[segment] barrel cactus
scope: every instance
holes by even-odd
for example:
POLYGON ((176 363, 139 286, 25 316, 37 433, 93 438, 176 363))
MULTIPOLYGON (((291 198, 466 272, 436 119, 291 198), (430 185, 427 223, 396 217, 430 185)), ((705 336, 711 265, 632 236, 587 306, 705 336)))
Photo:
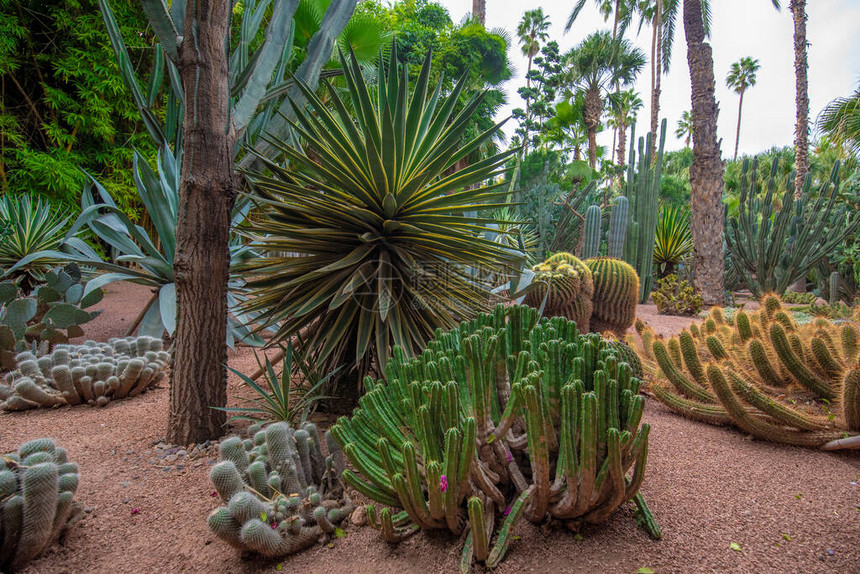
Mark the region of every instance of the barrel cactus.
POLYGON ((65 449, 56 447, 52 440, 43 438, 23 443, 17 452, 4 455, 0 461, 0 515, 2 522, 0 529, 0 571, 15 571, 53 545, 80 513, 81 509, 74 499, 79 480, 77 464, 68 462, 65 449))
POLYGON ((107 344, 88 341, 81 345, 57 345, 52 353, 39 357, 29 351, 16 355, 16 369, 6 374, 0 384, 0 410, 15 411, 43 407, 84 404, 103 406, 114 400, 134 396, 159 383, 166 375, 165 371, 170 355, 165 351, 161 340, 149 337, 111 339, 107 344))
POLYGON ((642 340, 648 342, 650 349, 637 348, 644 362, 653 364, 658 375, 652 390, 658 399, 682 415, 713 424, 733 425, 762 440, 818 448, 860 432, 860 369, 856 344, 860 327, 857 315, 851 321, 838 323, 821 318, 799 326, 774 294, 762 299, 762 310, 750 312, 739 310, 729 319, 721 308, 713 308, 701 327, 693 326, 667 341, 656 339, 647 327, 641 330, 642 340))
POLYGON ((594 288, 591 271, 581 260, 570 254, 562 252, 552 256, 544 262, 533 267, 535 274, 531 289, 525 296, 524 304, 539 309, 543 305, 543 314, 549 317, 558 316, 565 317, 575 322, 580 330, 586 333, 589 329, 589 321, 592 314, 592 299, 594 288))
POLYGON ((281 557, 307 548, 326 535, 332 534, 339 523, 354 509, 345 493, 340 478, 344 466, 343 455, 338 445, 325 433, 329 456, 323 456, 318 432, 314 424, 308 422, 300 429, 293 429, 286 422, 271 423, 264 428, 254 424, 250 429, 253 438, 242 440, 235 436, 222 441, 220 448, 221 461, 212 468, 210 478, 224 505, 212 511, 208 519, 209 528, 220 538, 237 548, 252 551, 268 557, 281 557))
POLYGON ((635 320, 637 299, 639 291, 639 279, 634 268, 622 260, 603 257, 588 259, 584 262, 591 271, 594 284, 593 310, 590 322, 591 330, 597 332, 610 331, 622 338, 635 320))
POLYGON ((397 347, 387 366, 385 380, 364 379, 368 390, 351 417, 342 417, 330 431, 356 470, 343 471, 344 482, 386 508, 368 507, 369 523, 380 530, 385 540, 396 543, 420 529, 444 529, 467 536, 460 565, 466 570, 474 559, 494 568, 503 558, 521 517, 539 525, 553 520, 575 528, 582 523, 603 523, 621 505, 634 499, 652 536, 659 537, 659 531, 638 491, 644 477, 648 448, 649 425, 640 424, 645 400, 638 394, 640 382, 598 334, 581 335, 576 323, 560 317, 538 321, 538 311, 527 306, 497 307, 492 314, 482 315, 447 333, 439 332, 420 356, 410 359, 397 347))

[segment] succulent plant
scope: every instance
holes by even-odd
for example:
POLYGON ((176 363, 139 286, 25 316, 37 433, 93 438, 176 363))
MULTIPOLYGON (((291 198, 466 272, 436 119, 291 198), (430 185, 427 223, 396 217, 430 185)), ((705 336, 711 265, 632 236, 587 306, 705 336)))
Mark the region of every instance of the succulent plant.
POLYGON ((209 528, 219 537, 239 549, 252 551, 270 557, 281 557, 311 546, 324 536, 332 534, 336 527, 354 508, 344 491, 340 478, 344 467, 343 454, 329 434, 324 435, 330 455, 323 457, 319 432, 314 424, 308 422, 300 429, 293 429, 283 421, 263 427, 255 424, 248 428, 252 438, 244 440, 234 436, 220 443, 221 462, 212 467, 210 479, 225 505, 212 511, 208 519, 209 528))
POLYGON ((738 310, 729 320, 719 307, 713 308, 701 327, 692 326, 667 342, 655 338, 647 327, 641 328, 642 341, 650 346, 650 353, 638 348, 644 361, 654 364, 658 379, 651 389, 659 400, 681 415, 713 424, 733 425, 763 440, 801 446, 832 448, 827 444, 860 432, 860 394, 858 390, 858 316, 849 322, 839 324, 820 318, 800 327, 785 310, 776 294, 763 297, 761 310, 752 312, 738 310), (831 411, 831 404, 840 405, 831 411))
POLYGON ((96 317, 100 311, 91 312, 84 310, 100 302, 104 293, 99 289, 92 290, 85 295, 80 270, 73 262, 63 267, 44 272, 44 283, 37 286, 31 294, 22 296, 18 284, 12 281, 0 281, 0 369, 8 370, 14 367, 14 355, 26 350, 45 352, 57 343, 68 343, 71 338, 83 336, 82 325, 96 317))
POLYGON ((581 331, 585 332, 589 331, 589 322, 592 312, 592 299, 594 287, 590 270, 583 262, 571 254, 562 252, 552 256, 543 263, 534 266, 532 270, 535 274, 531 287, 525 297, 524 302, 528 306, 543 310, 542 314, 549 317, 560 316, 573 320, 581 331))
POLYGON ((330 431, 356 470, 344 470, 343 481, 372 500, 394 509, 368 507, 369 523, 379 529, 386 541, 397 542, 420 529, 446 529, 458 535, 467 533, 460 570, 468 569, 473 558, 494 568, 504 557, 515 526, 521 518, 541 524, 554 520, 574 528, 581 523, 601 523, 622 504, 634 498, 647 517, 652 536, 659 537, 659 531, 638 491, 644 477, 648 448, 649 425, 640 423, 645 400, 638 394, 640 382, 598 334, 580 335, 576 323, 560 317, 538 321, 538 311, 527 306, 499 307, 451 331, 438 333, 421 355, 410 360, 396 347, 386 369, 386 380, 364 379, 367 390, 351 417, 342 417, 330 431))
POLYGON ((703 300, 700 294, 696 292, 694 286, 685 280, 679 280, 677 276, 672 273, 658 280, 658 290, 651 294, 659 314, 681 316, 691 316, 696 315, 702 310, 703 300))
POLYGON ((9 572, 15 571, 53 545, 80 513, 82 509, 73 499, 79 483, 78 466, 68 461, 65 449, 56 446, 52 440, 43 438, 23 443, 17 452, 4 455, 0 460, 0 516, 2 520, 0 531, 0 571, 9 572))
POLYGON ((610 331, 622 338, 628 329, 635 322, 637 300, 639 293, 639 278, 632 266, 621 260, 604 257, 600 257, 584 261, 591 271, 594 284, 593 309, 590 324, 590 330, 596 332, 610 331))
POLYGON ((88 341, 81 345, 57 345, 51 354, 40 356, 28 351, 20 353, 15 357, 17 367, 0 381, 0 410, 15 411, 43 407, 84 404, 104 406, 112 400, 135 396, 160 382, 166 375, 165 370, 170 354, 162 350, 162 340, 148 337, 129 338, 111 339, 107 344, 88 341))

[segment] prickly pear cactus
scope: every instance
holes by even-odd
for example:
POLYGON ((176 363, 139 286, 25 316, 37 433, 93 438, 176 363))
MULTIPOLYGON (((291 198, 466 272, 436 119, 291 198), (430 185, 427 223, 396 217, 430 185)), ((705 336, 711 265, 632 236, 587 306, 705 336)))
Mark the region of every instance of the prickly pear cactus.
POLYGON ((525 295, 524 304, 538 309, 543 305, 543 315, 548 317, 561 316, 574 321, 580 330, 586 333, 589 329, 589 320, 592 314, 592 296, 594 289, 591 272, 581 260, 568 253, 558 253, 532 268, 536 274, 532 284, 532 289, 525 295))
POLYGON ((34 408, 84 404, 104 406, 113 400, 134 396, 159 383, 166 375, 165 370, 170 355, 164 351, 161 339, 147 337, 112 339, 107 343, 88 341, 81 345, 57 345, 52 353, 39 357, 30 352, 19 353, 15 358, 16 369, 6 374, 0 384, 0 409, 8 411, 26 410, 34 408))
POLYGON ((584 262, 591 271, 594 285, 593 310, 590 320, 591 331, 597 332, 610 331, 622 338, 635 320, 637 302, 639 291, 639 278, 634 268, 622 260, 601 257, 588 259, 584 262))
POLYGON ((50 547, 64 532, 67 527, 80 513, 81 509, 73 499, 78 486, 79 478, 77 464, 68 462, 66 451, 56 446, 52 440, 43 438, 27 442, 20 447, 17 452, 4 455, 0 461, 0 516, 2 520, 0 531, 0 571, 7 572, 15 571, 50 547))
POLYGON ((212 511, 208 519, 209 528, 219 537, 239 549, 250 550, 269 557, 281 557, 309 547, 325 536, 333 533, 336 527, 354 508, 344 491, 340 478, 344 467, 343 455, 338 444, 325 435, 329 456, 323 456, 318 432, 315 425, 307 423, 300 430, 280 421, 261 428, 257 424, 250 427, 253 438, 244 441, 234 436, 223 441, 220 446, 221 461, 212 468, 210 479, 225 505, 212 511))
POLYGON ((0 282, 0 370, 10 370, 15 368, 14 355, 26 351, 43 354, 56 344, 67 344, 71 338, 83 336, 82 325, 94 319, 101 311, 86 311, 102 299, 103 292, 100 288, 86 292, 85 285, 81 283, 81 272, 73 262, 64 267, 48 271, 45 275, 45 283, 39 285, 31 294, 22 294, 17 284, 11 281, 0 282))

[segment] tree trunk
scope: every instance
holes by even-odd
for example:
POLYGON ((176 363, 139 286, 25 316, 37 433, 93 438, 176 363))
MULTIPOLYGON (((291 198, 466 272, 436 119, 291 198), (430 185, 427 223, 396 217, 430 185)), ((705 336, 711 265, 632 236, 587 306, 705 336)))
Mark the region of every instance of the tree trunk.
POLYGON ((628 126, 621 124, 623 125, 619 125, 618 131, 619 135, 619 141, 617 153, 618 153, 618 163, 621 165, 625 165, 626 161, 626 127, 628 126))
POLYGON ((485 26, 486 6, 486 0, 472 0, 472 14, 473 18, 477 19, 479 23, 483 26, 485 26))
MULTIPOLYGON (((526 156, 528 153, 529 136, 530 112, 530 95, 526 97, 526 112, 525 117, 526 119, 523 155, 526 156)), ((526 78, 527 80, 527 89, 530 89, 530 79, 529 74, 532 66, 533 54, 529 53, 528 58, 528 62, 526 78)))
POLYGON ((226 414, 209 407, 226 405, 226 348, 227 284, 229 272, 229 252, 230 214, 235 200, 236 186, 233 169, 234 132, 230 117, 229 73, 225 50, 225 38, 229 27, 230 3, 226 0, 199 0, 189 4, 179 56, 180 75, 186 99, 186 109, 183 120, 184 153, 180 185, 180 200, 177 230, 177 246, 174 265, 178 312, 176 338, 171 377, 167 442, 181 445, 213 439, 223 434, 226 414))
POLYGON ((807 17, 805 10, 806 0, 791 0, 790 5, 794 23, 794 38, 796 89, 796 117, 795 140, 795 168, 796 172, 795 187, 795 197, 800 197, 804 182, 809 169, 808 144, 808 126, 809 106, 807 68, 808 68, 807 51, 806 24, 807 17))
POLYGON ((600 125, 600 118, 602 110, 602 102, 600 96, 599 88, 593 87, 586 92, 583 109, 583 115, 587 130, 589 149, 588 148, 589 163, 592 168, 596 168, 597 150, 596 134, 598 126, 600 125))
POLYGON ((654 77, 652 81, 651 116, 651 123, 650 130, 652 134, 651 143, 651 154, 652 162, 656 161, 656 152, 659 114, 661 90, 662 60, 662 0, 657 0, 657 5, 655 13, 653 27, 656 40, 652 40, 652 45, 657 44, 654 48, 654 77))
POLYGON ((736 142, 735 144, 733 161, 736 161, 737 159, 739 144, 739 136, 741 127, 742 109, 743 99, 745 90, 743 88, 740 92, 738 114, 736 133, 736 142))
POLYGON ((724 261, 722 253, 724 222, 722 199, 723 184, 721 155, 717 138, 717 119, 719 111, 715 98, 715 86, 712 53, 710 45, 704 42, 705 37, 702 14, 701 0, 684 0, 684 27, 688 50, 687 56, 691 80, 692 102, 692 131, 694 159, 689 171, 692 190, 691 199, 691 230, 695 246, 694 253, 695 282, 706 304, 722 304, 724 299, 724 261))

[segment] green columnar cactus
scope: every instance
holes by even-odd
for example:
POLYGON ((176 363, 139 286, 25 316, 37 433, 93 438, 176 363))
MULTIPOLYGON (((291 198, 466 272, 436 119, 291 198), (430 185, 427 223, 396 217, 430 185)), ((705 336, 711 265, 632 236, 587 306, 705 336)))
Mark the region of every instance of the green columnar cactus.
POLYGON ((619 196, 616 200, 611 212, 608 235, 608 244, 607 255, 612 258, 619 259, 623 258, 624 249, 630 217, 629 212, 629 202, 627 197, 619 196))
POLYGON ((829 304, 832 306, 837 304, 840 300, 839 296, 840 286, 840 276, 839 272, 835 271, 830 274, 829 279, 829 304))
POLYGON ((163 350, 162 340, 148 337, 112 339, 107 343, 88 341, 81 345, 57 345, 52 353, 38 358, 32 352, 22 352, 15 356, 16 368, 0 380, 0 410, 15 411, 41 407, 84 404, 104 406, 113 400, 134 396, 157 384, 166 377, 165 368, 169 361, 169 354, 163 350))
POLYGON ((68 462, 65 449, 57 448, 51 439, 38 439, 23 444, 16 453, 6 454, 0 461, 0 518, 2 522, 0 529, 0 571, 16 571, 52 545, 82 510, 73 500, 79 480, 76 464, 68 462))
POLYGON ((551 519, 570 524, 603 522, 619 506, 635 497, 643 479, 648 449, 648 424, 640 424, 645 401, 639 394, 640 382, 607 341, 595 334, 580 335, 577 324, 561 317, 539 320, 537 310, 525 306, 497 307, 492 314, 480 316, 447 333, 439 332, 420 356, 410 359, 395 347, 383 381, 364 380, 368 390, 351 417, 341 417, 330 432, 357 471, 344 470, 344 481, 375 502, 404 510, 399 514, 368 512, 369 521, 391 543, 421 529, 446 529, 457 535, 469 529, 460 568, 468 569, 473 557, 493 568, 504 558, 514 526, 521 517, 539 524, 551 519), (506 517, 497 532, 494 525, 499 517, 506 517))
POLYGON ((856 335, 857 315, 846 325, 837 325, 822 318, 806 325, 797 325, 783 309, 778 297, 771 295, 764 299, 761 311, 736 313, 730 321, 719 308, 712 309, 703 329, 694 333, 686 331, 664 343, 643 328, 642 341, 648 340, 651 353, 647 354, 637 349, 646 364, 653 364, 658 377, 652 389, 656 397, 673 410, 691 418, 714 424, 731 424, 761 439, 809 447, 847 448, 840 443, 836 446, 827 445, 849 433, 860 433, 860 372, 856 366, 853 341, 856 335), (671 350, 676 344, 680 349, 682 365, 675 359, 671 350), (840 407, 831 412, 830 403, 836 399, 840 407))
POLYGON ((270 557, 282 557, 312 546, 322 537, 333 533, 336 527, 354 508, 344 491, 340 477, 343 470, 343 455, 337 444, 326 435, 329 456, 323 457, 320 436, 315 425, 308 423, 301 429, 295 429, 280 421, 262 428, 256 424, 248 428, 254 439, 245 441, 234 436, 224 440, 220 446, 221 461, 212 468, 209 477, 225 506, 212 510, 208 519, 209 528, 220 538, 237 548, 251 551, 270 557))
POLYGON ((624 336, 629 327, 633 325, 635 319, 637 299, 639 291, 639 279, 634 269, 628 264, 623 261, 609 258, 597 258, 584 261, 592 273, 594 285, 593 310, 590 322, 591 331, 601 332, 607 330, 611 331, 620 337, 624 336))
POLYGON ((588 258, 598 257, 599 253, 601 241, 602 213, 600 207, 596 205, 592 205, 586 211, 585 219, 584 242, 582 252, 582 258, 588 258))
POLYGON ((64 267, 48 271, 45 275, 45 283, 40 285, 30 294, 21 294, 18 285, 11 281, 0 282, 0 370, 12 370, 15 366, 14 355, 27 350, 43 352, 57 344, 68 343, 70 338, 83 336, 82 325, 98 316, 100 311, 91 312, 84 310, 100 302, 103 295, 102 289, 93 289, 85 296, 79 268, 73 262, 64 267))
MULTIPOLYGON (((639 295, 639 303, 646 303, 651 290, 653 259, 658 212, 658 201, 662 172, 662 161, 666 132, 666 120, 662 120, 656 158, 652 158, 652 139, 657 135, 649 133, 646 138, 639 138, 638 143, 639 162, 636 167, 636 149, 631 145, 624 193, 631 205, 630 227, 625 243, 624 258, 636 271, 641 280, 639 295)), ((631 141, 635 141, 635 131, 631 128, 631 141)))
POLYGON ((530 290, 524 298, 524 303, 528 306, 543 310, 543 315, 548 317, 561 316, 575 321, 582 331, 588 331, 590 318, 592 314, 592 299, 594 288, 590 269, 579 259, 568 253, 559 253, 552 256, 543 263, 532 267, 535 274, 530 290))
POLYGON ((766 190, 763 194, 756 187, 757 160, 753 160, 751 171, 748 159, 744 164, 738 215, 728 219, 725 236, 727 248, 740 278, 756 296, 772 291, 782 294, 793 283, 805 275, 847 237, 856 232, 860 223, 859 218, 847 219, 844 205, 837 207, 839 183, 839 162, 835 162, 829 181, 823 184, 815 200, 810 197, 811 176, 807 176, 799 198, 795 199, 794 176, 787 177, 788 186, 780 198, 776 198, 778 161, 774 159, 766 190))

